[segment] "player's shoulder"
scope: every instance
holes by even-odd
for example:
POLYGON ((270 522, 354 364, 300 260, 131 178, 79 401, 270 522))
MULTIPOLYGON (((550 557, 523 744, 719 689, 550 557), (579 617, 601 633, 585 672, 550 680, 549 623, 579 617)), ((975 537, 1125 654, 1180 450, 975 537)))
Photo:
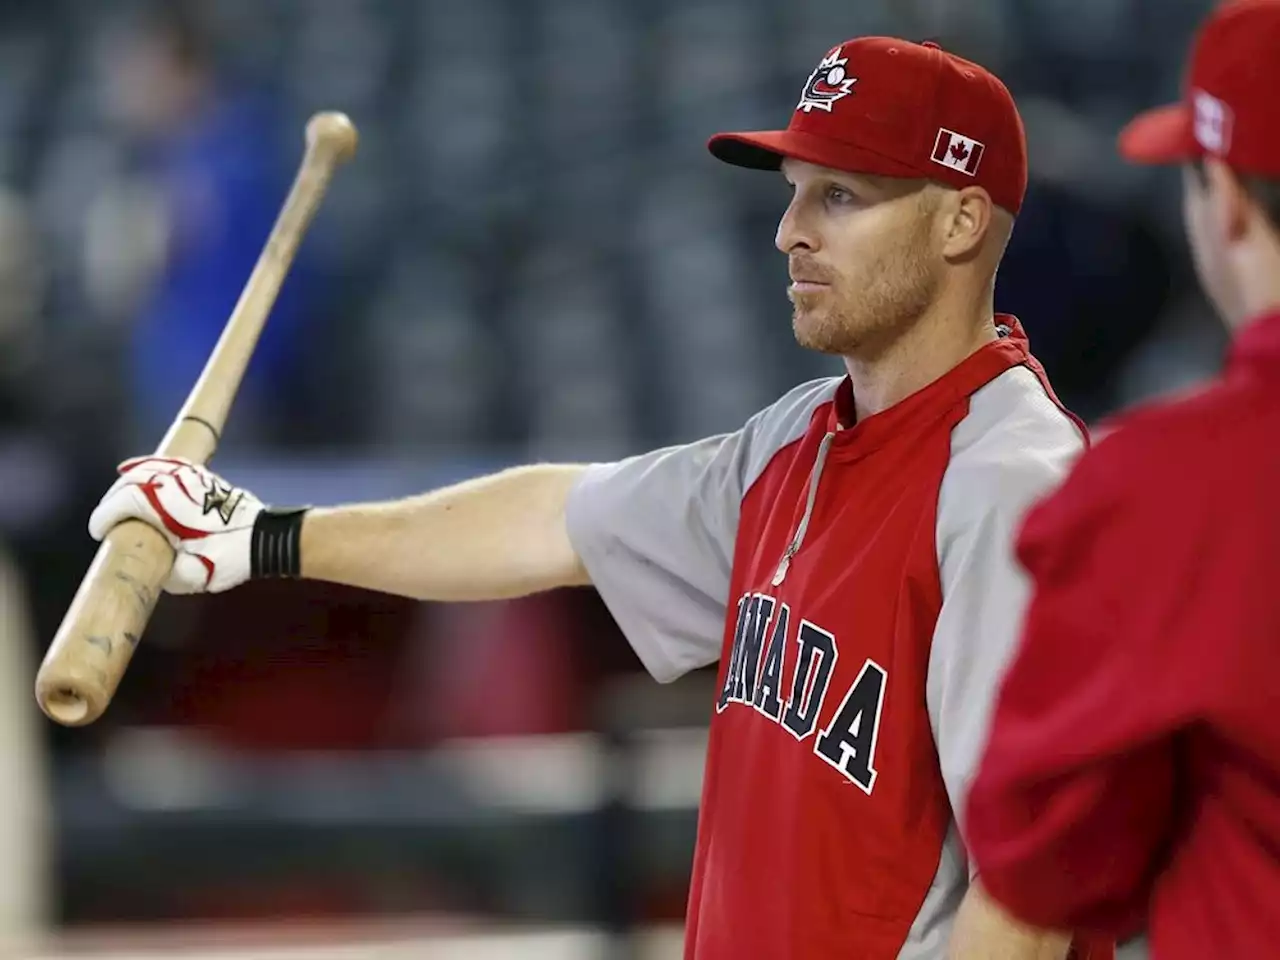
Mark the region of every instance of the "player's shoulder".
POLYGON ((1259 389, 1255 383, 1241 379, 1215 379, 1179 392, 1149 399, 1117 414, 1104 428, 1107 434, 1125 437, 1124 444, 1177 446, 1188 438, 1201 438, 1210 442, 1237 442, 1240 436, 1256 432, 1260 426, 1280 415, 1275 393, 1269 389, 1259 389))
POLYGON ((1091 485, 1104 484, 1116 490, 1130 488, 1148 497, 1157 489, 1180 495, 1228 482, 1237 489, 1239 477, 1232 479, 1243 458, 1259 458, 1272 448, 1269 440, 1280 426, 1280 406, 1269 392, 1252 389, 1248 384, 1214 381, 1178 394, 1150 399, 1118 414, 1098 428, 1093 448, 1080 464, 1081 482, 1091 485))
POLYGON ((1014 366, 975 392, 970 399, 968 412, 952 431, 950 461, 943 480, 942 507, 958 504, 979 513, 1008 509, 1016 512, 1060 483, 1084 451, 1088 442, 1082 427, 1053 399, 1037 374, 1026 366, 1014 366))
MULTIPOLYGON (((1094 442, 1058 490, 1038 505, 1022 531, 1020 554, 1030 559, 1063 551, 1076 537, 1094 541, 1101 535, 1158 537, 1173 524, 1186 533, 1195 525, 1221 525, 1230 517, 1265 514, 1274 502, 1274 490, 1280 483, 1280 453, 1269 440, 1280 428, 1280 403, 1267 392, 1247 383, 1217 381, 1181 394, 1147 400, 1116 415, 1094 431, 1094 442), (1229 506, 1224 507, 1223 491, 1230 491, 1229 506)), ((1189 534, 1181 542, 1196 542, 1189 534)))
POLYGON ((836 376, 808 380, 793 387, 776 400, 755 414, 751 421, 758 429, 786 433, 804 432, 817 411, 833 401, 837 390, 844 378, 836 376))
POLYGON ((818 411, 825 409, 833 400, 842 378, 829 377, 807 381, 790 389, 778 399, 752 416, 742 431, 748 455, 745 466, 744 489, 749 488, 762 474, 778 453, 802 438, 810 428, 818 411))

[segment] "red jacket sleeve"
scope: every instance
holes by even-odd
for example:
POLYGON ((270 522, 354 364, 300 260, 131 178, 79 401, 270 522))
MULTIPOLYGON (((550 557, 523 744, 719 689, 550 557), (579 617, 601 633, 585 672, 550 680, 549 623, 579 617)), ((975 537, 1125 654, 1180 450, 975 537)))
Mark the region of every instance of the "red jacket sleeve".
POLYGON ((1142 459, 1126 452, 1118 433, 1084 456, 1060 490, 1028 513, 1019 537, 1018 556, 1034 581, 1020 650, 1006 675, 994 713, 984 757, 967 800, 964 833, 978 872, 989 895, 1027 923, 1124 939, 1141 928, 1150 884, 1171 831, 1178 737, 1195 713, 1195 685, 1203 680, 1203 658, 1182 619, 1184 598, 1195 593, 1196 519, 1170 530, 1169 491, 1154 490, 1139 481, 1142 459))

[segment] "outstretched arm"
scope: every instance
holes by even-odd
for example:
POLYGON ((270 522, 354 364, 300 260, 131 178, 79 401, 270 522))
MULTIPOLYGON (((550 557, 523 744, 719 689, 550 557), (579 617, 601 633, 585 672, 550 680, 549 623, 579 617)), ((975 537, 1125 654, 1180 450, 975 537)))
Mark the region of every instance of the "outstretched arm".
POLYGON ((507 598, 590 581, 566 531, 566 507, 571 490, 587 468, 573 465, 540 465, 517 468, 399 501, 306 510, 274 510, 206 468, 179 459, 143 458, 122 464, 119 478, 90 517, 90 533, 98 540, 123 519, 140 519, 164 533, 177 555, 166 589, 173 593, 220 592, 262 575, 302 576, 425 600, 457 601, 507 598))
POLYGON ((301 530, 301 576, 428 600, 459 601, 510 598, 564 586, 585 585, 590 580, 567 535, 565 512, 568 495, 585 468, 567 465, 542 465, 517 468, 399 501, 310 510, 301 530))

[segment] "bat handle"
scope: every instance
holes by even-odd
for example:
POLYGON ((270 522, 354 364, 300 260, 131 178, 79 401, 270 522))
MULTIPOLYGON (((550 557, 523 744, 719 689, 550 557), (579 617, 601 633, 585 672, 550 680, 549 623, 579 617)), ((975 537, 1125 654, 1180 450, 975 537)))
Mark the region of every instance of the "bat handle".
POLYGON ((358 146, 358 133, 353 123, 346 114, 336 111, 323 111, 313 115, 308 122, 305 132, 307 146, 310 150, 332 154, 334 166, 347 162, 354 156, 358 146))

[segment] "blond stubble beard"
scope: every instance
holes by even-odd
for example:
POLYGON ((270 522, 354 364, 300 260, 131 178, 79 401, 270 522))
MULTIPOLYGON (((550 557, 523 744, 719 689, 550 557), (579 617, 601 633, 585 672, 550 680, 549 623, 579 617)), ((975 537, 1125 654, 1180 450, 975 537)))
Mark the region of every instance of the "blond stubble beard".
POLYGON ((793 330, 798 343, 803 347, 831 355, 872 357, 882 352, 903 335, 926 310, 936 297, 941 280, 929 252, 929 218, 921 215, 892 248, 883 250, 873 263, 864 265, 857 273, 866 279, 852 284, 839 276, 830 288, 819 292, 789 294, 793 304, 793 330))

